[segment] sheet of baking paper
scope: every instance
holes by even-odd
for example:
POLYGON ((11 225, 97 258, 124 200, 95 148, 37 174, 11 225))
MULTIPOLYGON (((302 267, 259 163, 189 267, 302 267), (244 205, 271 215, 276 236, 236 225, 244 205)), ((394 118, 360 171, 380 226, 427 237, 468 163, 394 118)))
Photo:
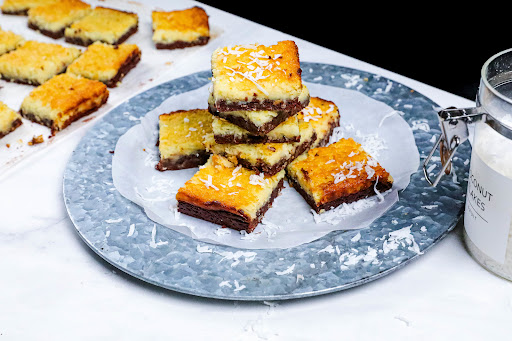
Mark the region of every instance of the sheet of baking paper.
POLYGON ((336 209, 320 214, 314 213, 302 197, 291 187, 287 184, 265 215, 261 224, 250 234, 243 233, 178 213, 176 207, 175 193, 198 169, 159 172, 154 167, 159 159, 158 149, 155 145, 158 138, 158 116, 163 113, 181 109, 207 108, 208 85, 196 90, 170 98, 145 116, 138 125, 134 126, 119 139, 115 151, 112 170, 114 185, 122 195, 142 207, 151 220, 185 234, 197 240, 248 249, 288 248, 315 240, 334 230, 345 230, 365 227, 380 216, 398 200, 398 191, 408 185, 410 175, 419 168, 419 155, 411 129, 399 113, 383 103, 372 99, 356 91, 314 84, 307 84, 311 95, 332 101, 339 107, 341 116, 341 127, 337 128, 331 140, 335 141, 343 137, 353 137, 390 172, 395 181, 393 188, 388 192, 350 204, 341 206, 336 209))
MULTIPOLYGON (((0 140, 0 179, 9 174, 13 170, 14 166, 52 145, 64 141, 67 137, 85 133, 85 128, 96 122, 98 118, 104 115, 112 109, 134 95, 146 89, 169 79, 170 74, 186 62, 192 54, 203 53, 208 66, 210 53, 203 52, 211 49, 223 39, 224 28, 220 27, 215 23, 210 26, 211 39, 208 45, 176 50, 157 50, 152 40, 152 25, 151 12, 153 8, 135 1, 106 0, 104 1, 86 1, 94 7, 101 6, 137 13, 139 17, 139 27, 137 32, 125 42, 138 45, 142 53, 141 60, 136 67, 129 72, 118 87, 109 89, 110 95, 107 103, 97 111, 75 122, 54 136, 50 138, 50 129, 25 119, 22 126, 0 140), (44 142, 36 145, 27 144, 33 137, 43 135, 44 142)), ((45 36, 34 30, 27 28, 27 16, 1 15, 0 24, 3 30, 9 30, 21 35, 27 40, 34 40, 42 42, 59 44, 68 47, 74 47, 84 51, 85 47, 66 43, 63 38, 57 40, 45 36)), ((0 80, 0 100, 14 110, 18 111, 24 98, 36 87, 33 86, 13 83, 0 80)), ((176 0, 168 3, 165 10, 179 10, 191 7, 190 1, 176 0)))

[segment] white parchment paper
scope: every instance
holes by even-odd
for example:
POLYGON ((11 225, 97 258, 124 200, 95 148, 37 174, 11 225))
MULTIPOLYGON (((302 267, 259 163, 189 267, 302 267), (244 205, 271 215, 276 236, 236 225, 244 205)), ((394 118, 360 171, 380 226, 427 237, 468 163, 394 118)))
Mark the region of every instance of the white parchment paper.
POLYGON ((411 129, 398 112, 381 102, 372 99, 356 91, 315 84, 306 83, 312 96, 320 97, 334 102, 340 110, 341 126, 335 130, 330 142, 350 137, 362 144, 365 150, 376 159, 393 177, 395 181, 392 189, 385 193, 353 203, 340 206, 333 210, 320 214, 314 213, 302 197, 287 184, 252 234, 233 230, 195 218, 177 212, 175 195, 180 187, 194 175, 198 168, 184 170, 160 172, 154 168, 159 159, 157 143, 158 136, 158 116, 163 113, 183 109, 207 108, 208 85, 187 93, 171 97, 146 115, 139 124, 133 127, 118 140, 113 159, 112 172, 114 185, 122 195, 142 207, 151 220, 201 241, 248 249, 287 248, 313 241, 334 230, 345 230, 366 227, 390 208, 398 199, 398 191, 408 186, 410 175, 419 168, 419 155, 411 129))

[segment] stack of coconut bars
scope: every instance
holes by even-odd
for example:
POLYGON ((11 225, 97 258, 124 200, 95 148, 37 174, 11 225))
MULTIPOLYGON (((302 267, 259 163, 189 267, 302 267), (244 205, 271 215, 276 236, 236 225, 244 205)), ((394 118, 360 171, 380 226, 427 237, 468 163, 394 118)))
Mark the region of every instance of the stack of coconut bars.
MULTIPOLYGON (((178 210, 185 214, 238 230, 252 232, 283 187, 286 167, 298 156, 313 147, 325 144, 339 122, 339 113, 334 103, 317 98, 311 98, 308 90, 302 82, 298 50, 294 41, 281 41, 274 45, 241 45, 219 48, 212 55, 212 81, 208 101, 208 111, 213 115, 211 130, 202 136, 205 149, 211 155, 206 163, 177 193, 178 210)), ((188 131, 185 126, 180 131, 188 131)), ((160 127, 160 135, 165 134, 160 127)))

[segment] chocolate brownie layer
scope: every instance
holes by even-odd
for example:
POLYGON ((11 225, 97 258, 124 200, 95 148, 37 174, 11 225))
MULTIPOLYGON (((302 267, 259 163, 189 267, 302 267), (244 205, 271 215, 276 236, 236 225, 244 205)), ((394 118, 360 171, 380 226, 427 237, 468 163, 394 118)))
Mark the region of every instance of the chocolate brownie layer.
MULTIPOLYGON (((296 189, 310 206, 315 210, 315 212, 319 213, 323 210, 327 211, 328 210, 335 208, 344 203, 350 203, 376 195, 375 188, 375 182, 373 182, 371 186, 363 190, 353 194, 336 199, 318 206, 315 204, 315 200, 291 177, 287 176, 287 179, 290 185, 296 189)), ((388 190, 392 187, 392 183, 383 183, 379 182, 376 186, 377 191, 384 192, 388 190)))
POLYGON ((157 49, 178 49, 196 46, 206 45, 209 41, 210 37, 199 37, 197 40, 189 42, 183 41, 178 41, 171 43, 156 43, 155 45, 157 49))
POLYGON ((12 123, 11 127, 6 131, 0 131, 0 138, 4 137, 5 136, 16 129, 17 128, 21 125, 22 125, 22 120, 18 118, 19 119, 14 120, 12 123))
POLYGON ((117 87, 118 82, 120 82, 128 72, 136 66, 139 62, 141 58, 141 54, 140 50, 138 51, 134 51, 126 60, 121 67, 118 72, 112 79, 105 83, 107 86, 112 88, 117 87))
POLYGON ((65 29, 64 28, 58 31, 52 31, 41 28, 31 22, 28 22, 28 26, 29 28, 37 31, 46 36, 50 37, 54 39, 58 39, 63 37, 65 29))
MULTIPOLYGON (((184 202, 178 200, 178 211, 184 214, 204 220, 227 227, 240 231, 245 231, 250 234, 254 230, 261 220, 266 211, 271 207, 274 200, 279 194, 283 186, 284 182, 282 178, 265 204, 258 210, 256 218, 251 220, 242 214, 238 215, 230 212, 219 209, 214 209, 210 210, 184 202)), ((223 206, 218 202, 209 203, 214 207, 223 206)))
POLYGON ((211 154, 205 151, 201 151, 197 153, 189 155, 183 155, 176 159, 163 159, 154 167, 160 171, 185 169, 197 167, 204 164, 208 159, 211 154))
POLYGON ((286 137, 281 137, 278 139, 267 136, 247 135, 242 136, 228 135, 214 135, 215 142, 219 144, 249 144, 272 143, 283 143, 300 142, 300 136, 286 137))
POLYGON ((208 111, 212 114, 222 118, 246 130, 252 134, 257 135, 263 136, 269 132, 274 129, 280 124, 290 117, 297 113, 295 112, 279 111, 276 117, 270 121, 260 126, 255 125, 254 123, 242 117, 236 115, 232 115, 227 112, 218 111, 210 106, 209 105, 208 111))
POLYGON ((309 98, 308 96, 307 101, 301 102, 298 99, 285 101, 264 99, 264 100, 253 99, 252 101, 244 102, 239 102, 229 103, 222 99, 217 100, 215 103, 215 107, 216 111, 220 112, 239 111, 245 111, 249 110, 254 111, 258 110, 277 111, 281 111, 291 113, 292 115, 295 114, 307 106, 309 102, 309 98))
POLYGON ((23 9, 25 10, 14 11, 2 10, 2 12, 3 14, 12 15, 27 16, 28 14, 28 9, 23 9))

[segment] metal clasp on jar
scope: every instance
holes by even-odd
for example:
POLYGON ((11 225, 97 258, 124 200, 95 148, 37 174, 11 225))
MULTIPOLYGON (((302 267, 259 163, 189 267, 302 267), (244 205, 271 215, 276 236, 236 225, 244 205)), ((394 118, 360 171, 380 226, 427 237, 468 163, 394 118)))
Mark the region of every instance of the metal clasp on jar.
POLYGON ((485 112, 481 106, 470 108, 463 108, 463 109, 452 107, 439 111, 438 116, 442 131, 429 155, 428 155, 423 164, 423 169, 426 181, 433 186, 437 186, 443 175, 444 174, 450 174, 451 170, 451 161, 458 147, 469 138, 468 124, 474 123, 478 121, 482 121, 488 125, 497 132, 508 139, 512 139, 512 130, 501 122, 485 112), (438 174, 436 174, 433 181, 428 173, 428 165, 438 147, 439 148, 442 167, 438 174))
POLYGON ((423 169, 425 178, 430 185, 437 186, 443 175, 444 174, 450 174, 451 170, 451 161, 458 147, 469 138, 468 124, 481 120, 486 115, 480 107, 466 108, 461 109, 453 107, 449 107, 438 112, 438 116, 442 132, 423 164, 423 169), (440 171, 436 174, 433 181, 428 173, 428 165, 434 154, 439 147, 441 162, 442 166, 440 171))

